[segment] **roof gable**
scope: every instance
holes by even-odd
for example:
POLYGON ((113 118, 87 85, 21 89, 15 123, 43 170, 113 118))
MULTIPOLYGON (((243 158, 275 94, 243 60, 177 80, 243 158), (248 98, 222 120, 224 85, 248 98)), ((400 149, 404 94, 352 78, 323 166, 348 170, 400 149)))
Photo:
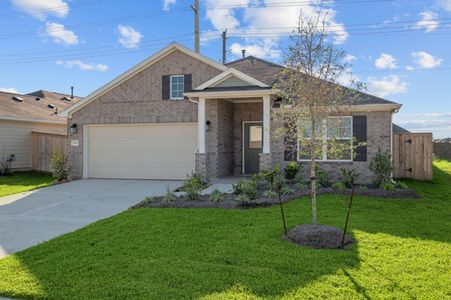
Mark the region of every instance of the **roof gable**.
POLYGON ((174 42, 140 63, 130 69, 95 91, 84 98, 79 102, 63 112, 62 115, 70 117, 75 112, 93 101, 99 97, 105 94, 129 79, 140 72, 167 56, 176 51, 179 51, 221 71, 227 70, 227 67, 212 60, 207 57, 195 52, 194 51, 174 42))
POLYGON ((234 87, 253 86, 262 88, 270 87, 270 86, 240 71, 233 68, 229 68, 228 70, 212 78, 206 82, 199 86, 193 90, 203 90, 207 88, 218 87, 234 87))

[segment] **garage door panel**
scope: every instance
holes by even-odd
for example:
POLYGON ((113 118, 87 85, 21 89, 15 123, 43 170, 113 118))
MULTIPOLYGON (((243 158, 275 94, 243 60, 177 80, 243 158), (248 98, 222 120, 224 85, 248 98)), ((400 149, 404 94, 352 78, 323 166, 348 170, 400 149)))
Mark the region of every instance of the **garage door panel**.
POLYGON ((88 132, 88 176, 92 178, 169 179, 183 179, 194 170, 195 160, 195 152, 197 141, 197 124, 159 124, 90 126, 88 132))

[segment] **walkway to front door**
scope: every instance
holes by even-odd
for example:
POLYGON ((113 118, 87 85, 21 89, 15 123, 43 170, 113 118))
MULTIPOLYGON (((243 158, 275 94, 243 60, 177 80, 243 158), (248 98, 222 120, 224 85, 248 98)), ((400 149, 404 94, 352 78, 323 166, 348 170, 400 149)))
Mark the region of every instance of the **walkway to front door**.
POLYGON ((263 123, 259 121, 244 121, 243 124, 243 174, 255 174, 259 172, 259 154, 262 153, 263 147, 263 123))

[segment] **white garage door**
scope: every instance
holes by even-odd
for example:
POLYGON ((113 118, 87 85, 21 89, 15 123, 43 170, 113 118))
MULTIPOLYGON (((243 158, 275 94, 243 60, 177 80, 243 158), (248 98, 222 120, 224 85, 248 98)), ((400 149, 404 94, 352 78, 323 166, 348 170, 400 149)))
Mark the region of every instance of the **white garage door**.
POLYGON ((87 147, 88 157, 88 178, 152 179, 183 179, 195 169, 195 151, 197 143, 197 125, 192 123, 186 124, 156 124, 88 126, 88 143, 87 147))

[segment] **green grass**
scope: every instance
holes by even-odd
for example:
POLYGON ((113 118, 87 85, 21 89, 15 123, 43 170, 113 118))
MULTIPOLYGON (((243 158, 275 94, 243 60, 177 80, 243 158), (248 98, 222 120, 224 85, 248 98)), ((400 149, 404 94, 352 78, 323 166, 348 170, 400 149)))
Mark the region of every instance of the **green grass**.
POLYGON ((14 172, 9 176, 0 176, 0 197, 33 190, 51 185, 55 181, 51 175, 45 173, 28 171, 26 172, 21 172, 14 172))
MULTIPOLYGON (((435 178, 433 183, 406 182, 424 196, 422 200, 394 200, 378 198, 356 197, 350 219, 349 229, 359 243, 345 250, 316 250, 297 246, 283 239, 278 207, 248 210, 204 209, 144 209, 130 210, 108 219, 103 220, 74 232, 0 260, 0 295, 9 297, 63 299, 166 299, 189 298, 216 299, 292 298, 391 299, 450 299, 451 292, 451 162, 435 162, 435 178)), ((319 219, 321 223, 343 227, 347 197, 324 195, 319 198, 319 219)), ((310 221, 310 204, 306 197, 285 205, 289 227, 310 221)))

